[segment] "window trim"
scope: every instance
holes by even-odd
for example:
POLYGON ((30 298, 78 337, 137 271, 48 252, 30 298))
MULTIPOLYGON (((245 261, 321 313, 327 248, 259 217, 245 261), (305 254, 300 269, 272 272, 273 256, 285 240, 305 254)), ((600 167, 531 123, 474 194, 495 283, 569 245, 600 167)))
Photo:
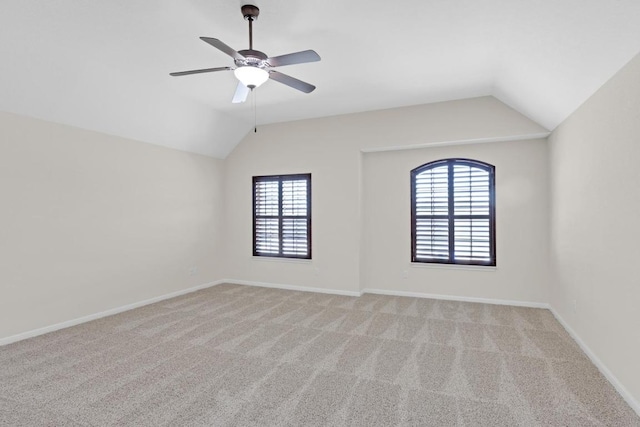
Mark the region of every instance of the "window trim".
POLYGON ((439 264, 473 266, 482 266, 497 267, 496 248, 496 223, 495 200, 495 166, 481 161, 463 158, 449 158, 429 162, 412 169, 410 175, 411 201, 411 262, 421 264, 439 264), (489 173, 489 243, 490 260, 485 262, 470 260, 457 260, 453 259, 455 252, 455 245, 454 220, 456 216, 453 210, 453 165, 460 164, 466 165, 484 170, 489 173), (447 177, 449 202, 447 211, 447 215, 449 231, 449 258, 445 260, 443 259, 433 259, 429 260, 417 259, 416 254, 416 245, 417 241, 416 230, 417 215, 416 212, 416 176, 423 172, 444 165, 448 165, 447 177))
POLYGON ((254 257, 307 260, 312 260, 312 223, 311 219, 312 215, 311 204, 312 197, 311 190, 311 173, 301 173, 297 174, 252 176, 252 220, 253 224, 252 243, 252 252, 254 257), (283 233, 283 219, 289 218, 306 218, 307 222, 307 255, 290 255, 282 253, 283 233), (305 180, 307 185, 307 197, 306 216, 288 216, 282 215, 282 182, 291 180, 305 180), (278 232, 279 242, 279 254, 265 254, 257 252, 257 242, 256 238, 257 232, 257 219, 260 217, 276 217, 279 221, 279 228, 278 232), (278 216, 258 216, 256 210, 256 182, 267 182, 269 181, 275 181, 279 183, 278 188, 278 216))

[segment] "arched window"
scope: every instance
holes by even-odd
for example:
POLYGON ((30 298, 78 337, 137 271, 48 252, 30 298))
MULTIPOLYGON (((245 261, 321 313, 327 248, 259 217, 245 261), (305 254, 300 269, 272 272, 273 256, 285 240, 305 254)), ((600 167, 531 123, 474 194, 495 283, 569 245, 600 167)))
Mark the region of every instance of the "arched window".
POLYGON ((422 165, 411 171, 411 200, 412 262, 477 265, 496 266, 495 224, 495 188, 494 165, 467 159, 445 159, 422 165))

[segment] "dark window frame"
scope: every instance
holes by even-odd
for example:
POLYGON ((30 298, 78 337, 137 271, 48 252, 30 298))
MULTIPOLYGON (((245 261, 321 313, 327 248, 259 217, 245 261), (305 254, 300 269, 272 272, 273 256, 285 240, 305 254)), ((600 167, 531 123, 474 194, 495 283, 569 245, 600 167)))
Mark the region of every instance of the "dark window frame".
POLYGON ((312 215, 311 204, 311 173, 303 174, 267 175, 263 176, 253 176, 252 183, 253 229, 253 256, 260 257, 298 259, 312 259, 312 223, 311 219, 312 215), (307 222, 307 255, 301 255, 283 254, 283 240, 284 236, 283 229, 283 219, 297 219, 306 218, 307 222), (282 193, 283 181, 294 181, 305 180, 307 185, 306 192, 307 203, 306 204, 306 216, 294 215, 283 215, 283 204, 282 193), (277 254, 269 253, 259 253, 257 247, 257 218, 274 219, 278 219, 279 226, 278 235, 279 246, 277 254), (258 215, 256 209, 256 182, 278 182, 278 215, 258 215))
POLYGON ((495 201, 495 166, 477 160, 462 158, 449 158, 426 163, 412 170, 410 175, 411 183, 411 263, 418 263, 460 265, 483 266, 495 267, 497 263, 496 256, 496 224, 495 201), (420 215, 420 217, 436 219, 447 219, 448 223, 449 254, 448 259, 417 259, 417 246, 416 225, 418 217, 416 213, 416 177, 424 171, 446 165, 448 169, 447 173, 448 193, 448 204, 447 215, 420 215), (454 186, 453 175, 453 167, 457 164, 478 168, 488 172, 489 176, 489 215, 455 215, 453 191, 454 186), (462 219, 481 218, 488 217, 489 221, 490 260, 486 262, 470 260, 455 260, 455 219, 462 219))

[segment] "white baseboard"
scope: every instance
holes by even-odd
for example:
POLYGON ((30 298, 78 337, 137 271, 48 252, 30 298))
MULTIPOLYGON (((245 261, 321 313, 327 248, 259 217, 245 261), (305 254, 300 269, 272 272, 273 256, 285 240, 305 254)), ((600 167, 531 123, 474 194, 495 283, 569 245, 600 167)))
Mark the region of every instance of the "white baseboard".
POLYGON ((311 292, 330 294, 350 296, 361 296, 361 292, 326 288, 320 288, 282 284, 276 284, 272 283, 251 281, 231 279, 226 279, 220 282, 225 283, 241 285, 262 287, 289 290, 311 292))
POLYGON ((587 345, 580 337, 559 314, 552 306, 550 310, 558 321, 570 335, 578 344, 585 354, 589 357, 592 362, 612 385, 635 412, 640 416, 640 403, 631 394, 618 379, 587 345))
POLYGON ((226 279, 220 282, 226 283, 251 286, 301 291, 341 295, 352 296, 360 296, 365 293, 393 296, 411 297, 470 302, 482 303, 500 305, 506 305, 550 309, 549 304, 544 303, 521 301, 467 297, 433 294, 377 289, 368 288, 361 291, 347 291, 336 289, 319 288, 262 282, 231 279, 226 279))
POLYGON ((134 303, 93 314, 70 320, 7 337, 0 339, 0 346, 9 344, 51 332, 112 315, 168 299, 180 296, 224 283, 223 281, 215 281, 163 295, 134 303))
POLYGON ((549 304, 545 303, 521 301, 496 299, 469 297, 423 293, 399 291, 393 291, 378 289, 364 289, 362 293, 378 294, 383 295, 408 297, 425 298, 443 300, 457 301, 501 305, 506 305, 548 309, 550 308, 549 304))

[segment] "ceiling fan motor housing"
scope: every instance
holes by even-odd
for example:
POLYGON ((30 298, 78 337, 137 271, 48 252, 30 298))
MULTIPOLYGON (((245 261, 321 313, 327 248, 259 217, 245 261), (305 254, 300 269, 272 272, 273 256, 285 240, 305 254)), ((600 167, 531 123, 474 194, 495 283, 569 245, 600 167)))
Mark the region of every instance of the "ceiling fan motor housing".
POLYGON ((267 60, 268 56, 263 52, 251 49, 246 50, 241 50, 237 52, 245 58, 241 59, 235 59, 234 61, 237 66, 252 66, 262 68, 264 68, 268 66, 267 60))

